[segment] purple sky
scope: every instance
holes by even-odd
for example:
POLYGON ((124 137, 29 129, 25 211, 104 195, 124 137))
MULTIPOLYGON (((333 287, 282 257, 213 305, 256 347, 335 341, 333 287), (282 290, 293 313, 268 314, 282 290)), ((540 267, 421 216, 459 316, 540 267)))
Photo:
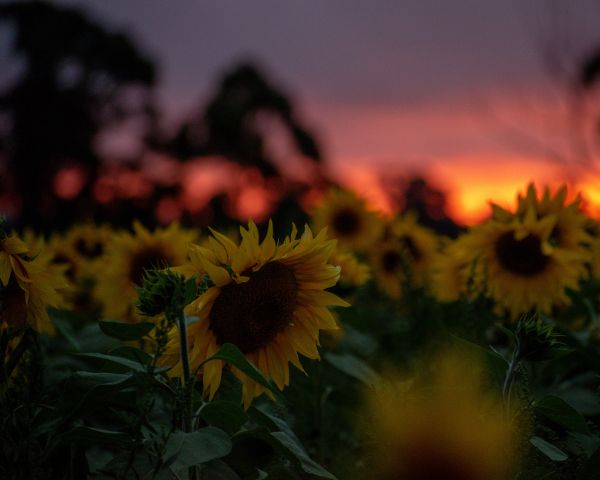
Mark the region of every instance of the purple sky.
POLYGON ((600 42, 600 2, 596 0, 558 1, 544 0, 411 0, 407 1, 303 0, 202 1, 198 0, 54 0, 59 3, 83 6, 92 16, 118 30, 127 30, 161 66, 160 99, 170 118, 182 118, 200 102, 209 97, 220 74, 241 59, 256 59, 274 79, 297 99, 307 121, 319 133, 332 164, 360 169, 366 166, 402 168, 413 165, 437 166, 435 162, 477 158, 491 164, 504 156, 543 158, 549 150, 563 150, 565 100, 559 84, 576 59, 600 42))
POLYGON ((209 91, 217 74, 240 58, 256 58, 304 100, 359 104, 363 103, 402 106, 434 102, 447 97, 466 96, 491 89, 536 85, 547 75, 541 69, 541 44, 552 28, 553 13, 556 9, 562 29, 574 31, 578 39, 577 51, 594 37, 600 15, 600 4, 596 1, 580 0, 576 2, 455 0, 451 1, 369 1, 341 0, 307 1, 255 0, 251 1, 143 0, 62 0, 61 2, 85 7, 96 18, 113 24, 115 28, 129 30, 163 66, 162 85, 168 95, 198 95, 209 91))

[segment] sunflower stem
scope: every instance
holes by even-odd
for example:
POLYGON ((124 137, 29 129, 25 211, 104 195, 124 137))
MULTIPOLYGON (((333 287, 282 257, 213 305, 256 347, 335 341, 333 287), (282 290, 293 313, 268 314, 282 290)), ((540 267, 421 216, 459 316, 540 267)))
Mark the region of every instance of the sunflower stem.
POLYGON ((510 407, 510 398, 511 394, 512 386, 514 382, 515 374, 519 366, 521 358, 521 352, 520 343, 517 338, 517 344, 514 349, 505 377, 503 384, 502 393, 505 404, 508 410, 510 407))
MULTIPOLYGON (((181 358, 184 380, 184 402, 183 423, 184 431, 187 433, 191 433, 192 429, 192 410, 193 380, 190 371, 188 348, 187 329, 185 317, 183 310, 180 310, 178 317, 178 324, 181 358)), ((190 466, 188 472, 189 480, 196 480, 196 470, 195 466, 190 466)))

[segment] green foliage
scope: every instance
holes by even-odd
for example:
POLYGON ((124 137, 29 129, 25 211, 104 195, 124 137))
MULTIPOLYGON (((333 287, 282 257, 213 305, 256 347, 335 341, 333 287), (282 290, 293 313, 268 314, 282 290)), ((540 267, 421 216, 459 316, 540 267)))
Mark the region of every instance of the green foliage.
POLYGON ((403 307, 382 297, 369 284, 353 293, 352 308, 338 311, 344 335, 321 337, 321 363, 302 359, 305 373, 291 367, 290 384, 282 393, 234 344, 226 344, 202 364, 219 360, 233 366, 269 391, 272 398, 258 398, 246 412, 241 403, 241 382, 225 367, 217 394, 210 402, 202 393, 202 385, 193 371, 190 389, 160 361, 170 330, 183 322, 188 328, 194 319, 182 316, 182 310, 208 283, 192 281, 168 272, 148 274, 155 282, 144 286, 147 305, 162 295, 178 296, 177 303, 163 302, 164 311, 147 307, 146 313, 166 313, 146 322, 128 323, 93 319, 70 312, 50 310, 57 336, 34 336, 14 371, 20 382, 3 383, 0 392, 0 478, 64 479, 221 479, 225 480, 370 478, 369 442, 376 440, 358 435, 356 425, 363 412, 363 398, 390 368, 409 373, 423 359, 445 346, 457 346, 482 360, 488 387, 515 408, 515 423, 523 427, 523 456, 514 480, 558 479, 595 480, 600 463, 600 348, 593 332, 595 306, 600 290, 590 290, 589 299, 575 299, 569 318, 532 316, 514 324, 493 314, 487 301, 477 298, 444 305, 434 302, 422 289, 413 289, 403 307), (587 322, 582 328, 573 328, 568 321, 582 314, 587 322), (187 401, 189 405, 190 431, 184 430, 187 401), (176 307, 179 311, 177 321, 167 320, 176 307))
POLYGON ((194 300, 201 292, 196 283, 196 278, 191 278, 186 280, 183 276, 175 273, 169 269, 163 270, 159 270, 154 269, 144 271, 143 287, 137 289, 139 298, 138 303, 138 309, 141 314, 146 316, 153 317, 165 312, 168 317, 176 317, 183 308, 194 300))
POLYGON ((535 401, 533 405, 535 412, 545 417, 568 430, 579 433, 590 434, 589 428, 583 416, 565 401, 556 396, 548 395, 537 401, 535 401))
POLYGON ((561 462, 568 459, 568 455, 557 447, 541 438, 536 436, 535 436, 530 439, 530 443, 550 459, 557 462, 561 462))
POLYGON ((156 326, 152 323, 147 322, 135 323, 127 323, 112 321, 100 321, 99 326, 103 333, 111 337, 119 340, 128 341, 139 340, 148 334, 156 326))
POLYGON ((204 361, 200 366, 212 361, 218 360, 222 360, 230 363, 239 369, 243 373, 259 384, 265 387, 277 397, 281 399, 283 398, 280 392, 274 384, 267 379, 265 377, 254 365, 250 363, 244 354, 235 345, 228 343, 224 343, 216 353, 204 361))
POLYGON ((221 458, 229 454, 232 448, 232 443, 229 435, 215 427, 209 426, 193 432, 188 433, 180 431, 176 431, 171 434, 165 446, 165 452, 164 457, 166 462, 173 471, 180 471, 192 466, 203 464, 215 459, 221 458))

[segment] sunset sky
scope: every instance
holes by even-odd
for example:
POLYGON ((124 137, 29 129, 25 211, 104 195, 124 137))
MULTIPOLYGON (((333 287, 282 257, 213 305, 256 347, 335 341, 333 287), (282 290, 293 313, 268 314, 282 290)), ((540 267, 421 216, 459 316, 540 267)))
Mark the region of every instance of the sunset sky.
POLYGON ((97 19, 119 30, 127 30, 162 68, 159 84, 161 105, 171 119, 182 119, 197 105, 210 96, 221 73, 242 59, 254 59, 296 100, 307 123, 314 129, 324 147, 333 174, 371 199, 374 204, 385 207, 378 186, 380 173, 429 174, 438 186, 449 192, 450 212, 461 221, 470 222, 486 214, 486 199, 510 204, 517 190, 523 190, 528 181, 557 184, 564 180, 581 189, 592 202, 600 206, 600 176, 579 159, 570 142, 572 106, 567 87, 578 59, 600 44, 600 3, 596 1, 492 1, 486 0, 373 2, 349 0, 307 1, 254 0, 250 2, 228 0, 208 2, 191 0, 131 0, 120 2, 97 0, 62 0, 56 3, 81 5, 97 19))

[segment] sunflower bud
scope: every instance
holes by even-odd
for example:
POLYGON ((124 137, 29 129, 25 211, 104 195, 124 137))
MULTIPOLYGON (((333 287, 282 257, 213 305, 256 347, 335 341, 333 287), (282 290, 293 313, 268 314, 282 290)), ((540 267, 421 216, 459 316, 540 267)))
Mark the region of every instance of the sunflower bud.
POLYGON ((543 323, 541 318, 529 318, 520 320, 517 326, 515 333, 518 351, 518 360, 539 361, 548 360, 564 349, 564 345, 560 340, 560 335, 555 333, 551 325, 543 323))
POLYGON ((140 314, 147 316, 155 316, 165 312, 168 318, 173 318, 178 316, 181 311, 192 301, 197 297, 199 293, 195 278, 186 279, 180 275, 168 269, 166 270, 149 270, 145 271, 142 287, 137 289, 139 298, 137 308, 140 314))

